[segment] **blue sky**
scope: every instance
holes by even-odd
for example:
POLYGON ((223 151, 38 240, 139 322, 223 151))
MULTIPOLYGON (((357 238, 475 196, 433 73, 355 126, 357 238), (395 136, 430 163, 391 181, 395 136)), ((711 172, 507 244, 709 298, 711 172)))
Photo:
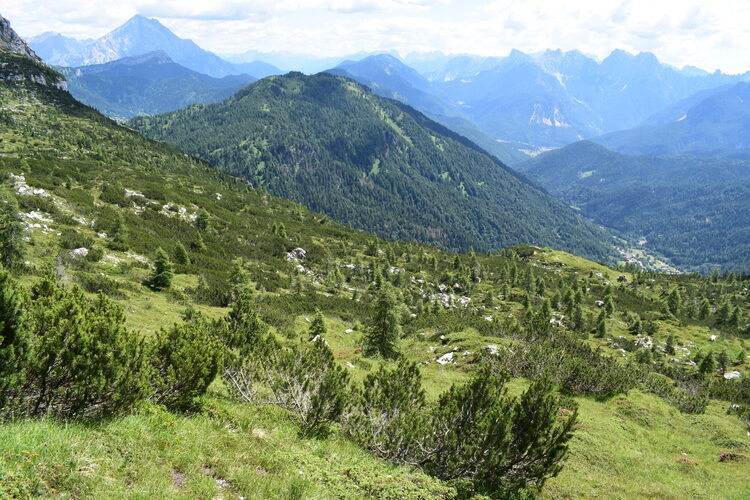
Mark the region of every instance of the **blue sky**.
POLYGON ((448 53, 473 53, 483 55, 506 55, 512 47, 531 53, 549 48, 576 49, 602 58, 617 47, 633 52, 652 51, 665 62, 679 66, 690 64, 712 71, 718 69, 733 73, 750 70, 750 1, 746 0, 665 0, 562 0, 261 0, 119 0, 115 2, 96 0, 18 0, 0 10, 22 36, 28 37, 46 31, 55 31, 80 38, 101 36, 137 13, 157 18, 181 37, 190 38, 203 47, 221 54, 241 53, 248 50, 297 52, 325 56, 343 55, 360 51, 396 50, 400 52, 439 50, 448 53))

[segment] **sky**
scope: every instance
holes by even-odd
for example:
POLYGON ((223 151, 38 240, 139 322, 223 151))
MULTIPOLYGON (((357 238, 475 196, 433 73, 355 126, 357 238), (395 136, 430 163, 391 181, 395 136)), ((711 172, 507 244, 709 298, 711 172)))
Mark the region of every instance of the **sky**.
POLYGON ((506 55, 513 48, 529 53, 549 49, 579 50, 602 59, 617 47, 635 53, 643 51, 654 52, 661 61, 677 66, 692 65, 711 71, 718 69, 728 73, 739 73, 750 69, 750 0, 554 0, 129 0, 16 0, 9 5, 0 7, 0 14, 9 19, 18 33, 27 38, 49 30, 78 38, 96 38, 115 28, 137 13, 156 18, 180 37, 192 39, 202 47, 220 54, 236 54, 251 50, 264 52, 285 51, 322 56, 339 56, 353 53, 394 50, 400 53, 436 51, 485 55, 506 55))

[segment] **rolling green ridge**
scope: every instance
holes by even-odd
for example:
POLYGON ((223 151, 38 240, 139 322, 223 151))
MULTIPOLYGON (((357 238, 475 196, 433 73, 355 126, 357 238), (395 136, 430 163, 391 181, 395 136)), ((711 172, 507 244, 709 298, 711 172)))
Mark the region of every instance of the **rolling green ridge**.
POLYGON ((604 261, 611 255, 603 232, 576 216, 572 211, 467 141, 403 104, 374 95, 366 88, 345 78, 322 73, 312 76, 293 74, 261 80, 221 104, 194 107, 161 116, 135 119, 130 124, 154 139, 169 142, 265 189, 275 195, 292 199, 348 225, 367 230, 389 239, 424 241, 451 250, 495 250, 512 244, 529 243, 552 246, 604 261))
POLYGON ((584 215, 605 226, 615 230, 634 243, 645 238, 645 247, 658 252, 669 259, 672 264, 686 270, 708 272, 715 268, 747 271, 750 267, 750 226, 746 215, 750 209, 750 160, 685 156, 632 156, 614 152, 591 142, 583 141, 542 155, 523 164, 519 168, 566 202, 580 208, 584 215))
POLYGON ((175 63, 164 52, 154 52, 137 57, 130 57, 107 63, 76 68, 59 68, 67 80, 70 92, 78 100, 113 118, 128 119, 141 114, 157 114, 182 108, 193 104, 214 102, 226 99, 256 79, 247 75, 227 76, 223 78, 214 78, 185 68, 175 63))
MULTIPOLYGON (((334 366, 347 373, 354 393, 382 367, 393 370, 398 362, 363 353, 363 341, 371 331, 382 289, 391 290, 396 306, 387 313, 401 328, 395 347, 420 373, 426 412, 482 373, 508 373, 508 397, 519 397, 548 375, 554 386, 553 414, 556 425, 578 414, 562 470, 540 487, 532 485, 518 492, 521 498, 737 498, 745 498, 750 460, 748 362, 748 276, 670 276, 642 272, 632 267, 610 268, 564 252, 525 245, 493 253, 450 254, 422 243, 390 242, 341 225, 298 204, 271 195, 167 145, 156 143, 82 105, 59 89, 26 81, 0 81, 0 196, 18 203, 24 228, 24 255, 11 276, 0 270, 0 311, 7 315, 8 290, 15 287, 33 326, 48 312, 38 306, 49 283, 72 294, 83 288, 83 300, 107 304, 124 315, 122 335, 148 343, 163 337, 163 330, 190 333, 190 317, 222 321, 237 316, 237 303, 246 304, 255 327, 267 331, 269 344, 284 352, 323 344, 309 339, 320 326, 334 366), (160 247, 173 258, 175 275, 161 291, 149 286, 160 247), (717 369, 741 372, 740 380, 726 380, 717 369), (236 297, 238 283, 252 296, 246 303, 236 297)), ((351 437, 345 418, 332 422, 329 436, 304 437, 305 423, 295 411, 264 401, 242 399, 223 371, 186 409, 170 408, 152 397, 102 418, 54 416, 6 417, 0 424, 0 498, 430 498, 503 497, 500 490, 472 490, 471 481, 442 478, 432 469, 377 457, 372 447, 351 437)), ((226 367, 232 367, 234 350, 224 344, 226 367)), ((40 69, 38 62, 27 62, 32 75, 40 69)), ((176 335, 173 348, 186 340, 176 335)))

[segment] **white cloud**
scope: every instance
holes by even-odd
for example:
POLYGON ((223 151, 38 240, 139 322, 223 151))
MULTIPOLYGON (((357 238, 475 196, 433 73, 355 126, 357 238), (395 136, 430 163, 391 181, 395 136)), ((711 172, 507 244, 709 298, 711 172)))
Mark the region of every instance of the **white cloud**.
POLYGON ((25 37, 50 30, 77 37, 99 37, 137 13, 157 17, 180 37, 192 39, 205 48, 221 53, 282 50, 325 55, 339 55, 349 52, 393 49, 400 52, 440 50, 449 53, 469 52, 485 55, 504 55, 512 48, 530 52, 553 48, 576 49, 602 57, 618 47, 632 52, 653 51, 663 61, 679 66, 693 64, 711 71, 717 68, 730 72, 750 70, 750 52, 745 47, 750 25, 750 3, 746 0, 724 0, 710 3, 703 0, 625 0, 614 2, 595 0, 569 0, 554 3, 547 0, 215 0, 121 0, 117 2, 97 0, 17 0, 0 11, 25 37))

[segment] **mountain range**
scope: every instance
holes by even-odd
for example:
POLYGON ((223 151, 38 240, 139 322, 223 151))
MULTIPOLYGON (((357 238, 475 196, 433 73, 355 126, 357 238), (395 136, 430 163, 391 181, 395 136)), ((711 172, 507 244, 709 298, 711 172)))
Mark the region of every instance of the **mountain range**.
POLYGON ((595 139, 599 143, 617 151, 633 154, 654 154, 667 155, 685 153, 696 153, 707 155, 750 157, 750 82, 741 82, 734 85, 722 87, 701 93, 686 100, 650 119, 647 125, 609 134, 595 139))
POLYGON ((368 87, 376 94, 406 103, 454 131, 468 138, 504 162, 513 163, 527 159, 521 151, 524 145, 497 141, 479 129, 447 95, 435 88, 427 79, 392 55, 386 54, 379 54, 356 60, 345 61, 326 72, 351 78, 368 87))
POLYGON ((254 83, 225 102, 198 106, 154 117, 136 118, 129 124, 153 139, 168 142, 244 178, 276 195, 292 199, 339 221, 393 239, 425 241, 448 249, 496 250, 508 245, 532 242, 566 249, 599 259, 606 259, 612 254, 605 234, 543 191, 463 137, 452 132, 407 105, 375 95, 369 89, 349 79, 325 73, 309 76, 294 72, 282 77, 270 77, 254 83))
POLYGON ((124 24, 96 40, 83 42, 51 33, 46 33, 30 40, 31 48, 38 47, 46 63, 61 66, 80 66, 102 64, 126 57, 134 57, 156 51, 163 51, 175 62, 197 72, 220 78, 228 75, 241 74, 250 74, 257 78, 281 73, 281 70, 263 62, 256 62, 248 64, 233 64, 208 51, 200 48, 194 41, 180 38, 156 20, 140 15, 135 15, 124 24))
POLYGON ((234 75, 216 78, 190 70, 172 61, 164 51, 158 51, 135 57, 127 57, 111 62, 74 68, 58 68, 68 81, 70 92, 75 98, 109 116, 122 119, 128 119, 140 114, 156 114, 183 108, 193 104, 214 102, 226 99, 256 79, 247 75, 234 75))

